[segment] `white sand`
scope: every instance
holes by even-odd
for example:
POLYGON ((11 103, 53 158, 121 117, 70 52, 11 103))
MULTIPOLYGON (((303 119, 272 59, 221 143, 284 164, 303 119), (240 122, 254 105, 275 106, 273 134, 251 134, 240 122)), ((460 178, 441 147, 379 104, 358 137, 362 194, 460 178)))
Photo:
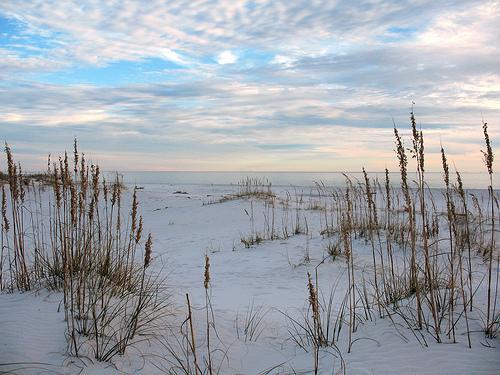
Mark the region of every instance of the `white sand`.
MULTIPOLYGON (((323 213, 316 211, 302 211, 299 215, 306 215, 312 239, 303 235, 293 236, 286 240, 268 241, 246 250, 239 239, 251 231, 249 216, 250 200, 235 200, 219 204, 201 205, 231 191, 231 187, 147 185, 138 192, 146 231, 152 231, 154 239, 154 267, 166 275, 173 307, 172 326, 186 318, 185 293, 189 293, 194 309, 200 356, 204 356, 204 302, 203 276, 204 254, 210 255, 212 280, 212 301, 219 340, 213 336, 214 345, 227 351, 227 358, 222 364, 220 374, 257 374, 278 365, 270 374, 311 373, 313 366, 312 353, 306 353, 291 340, 288 331, 290 324, 282 313, 299 318, 307 307, 307 271, 312 272, 325 256, 325 246, 328 241, 319 235, 323 213), (246 308, 252 302, 267 312, 262 322, 264 330, 256 342, 245 342, 242 327, 246 308), (311 262, 303 263, 305 248, 309 249, 311 262), (173 194, 176 190, 188 191, 189 195, 173 194), (238 339, 236 319, 240 330, 238 339)), ((123 357, 114 357, 113 365, 96 363, 90 358, 67 358, 64 313, 60 307, 61 295, 42 290, 36 293, 0 294, 0 372, 14 370, 18 373, 137 373, 146 374, 159 373, 157 366, 168 366, 160 359, 167 356, 162 346, 153 341, 136 345, 123 357), (160 357, 151 357, 154 352, 160 357)), ((469 350, 463 325, 457 327, 458 344, 436 344, 430 335, 423 333, 430 347, 422 347, 401 320, 396 328, 390 319, 379 319, 374 312, 372 321, 365 322, 354 335, 353 351, 348 354, 345 338, 342 334, 339 346, 348 374, 500 374, 500 351, 497 339, 487 343, 482 332, 482 322, 477 318, 471 321, 473 347, 469 350)), ((333 285, 338 283, 335 305, 344 297, 346 273, 345 259, 339 258, 334 262, 327 260, 318 268, 319 284, 324 293, 328 293, 333 285)), ((371 252, 370 247, 361 240, 354 243, 356 266, 370 276, 371 252)), ((340 370, 339 356, 331 350, 321 352, 321 374, 330 374, 340 370)), ((254 200, 255 228, 262 228, 264 215, 262 203, 254 200)), ((477 307, 485 306, 484 296, 474 301, 477 307)), ((281 227, 281 213, 277 210, 276 226, 281 227)), ((483 267, 479 256, 475 264, 480 271, 483 267)))

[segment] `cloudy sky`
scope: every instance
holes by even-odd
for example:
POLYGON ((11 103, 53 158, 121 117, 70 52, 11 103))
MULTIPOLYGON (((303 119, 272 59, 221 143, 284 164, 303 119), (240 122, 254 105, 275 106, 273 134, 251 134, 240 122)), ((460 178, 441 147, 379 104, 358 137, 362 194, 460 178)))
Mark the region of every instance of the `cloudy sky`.
POLYGON ((464 0, 340 1, 294 0, 236 0, 218 1, 184 0, 166 1, 4 0, 0 1, 0 132, 28 169, 43 169, 47 153, 55 154, 70 148, 76 136, 83 150, 107 170, 236 170, 353 171, 365 166, 368 170, 395 169, 394 159, 393 122, 407 134, 410 108, 414 101, 418 124, 425 131, 428 169, 439 170, 438 150, 442 141, 456 167, 466 172, 481 169, 482 117, 488 122, 494 145, 500 142, 500 2, 464 0))

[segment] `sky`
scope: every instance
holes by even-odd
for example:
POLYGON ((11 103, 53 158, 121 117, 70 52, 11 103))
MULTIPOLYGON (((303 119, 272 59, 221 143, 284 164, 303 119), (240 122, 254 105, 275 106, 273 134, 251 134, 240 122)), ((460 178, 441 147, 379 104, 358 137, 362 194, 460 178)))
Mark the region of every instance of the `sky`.
POLYGON ((26 170, 43 170, 47 155, 70 151, 75 137, 86 156, 107 170, 206 171, 322 171, 397 170, 393 130, 394 123, 401 130, 409 147, 409 117, 413 103, 418 126, 424 131, 427 170, 440 171, 439 148, 443 145, 450 161, 461 171, 478 171, 484 169, 481 158, 483 118, 488 124, 494 150, 500 138, 500 1, 448 0, 357 1, 277 0, 171 1, 1 0, 0 11, 0 132, 26 170))

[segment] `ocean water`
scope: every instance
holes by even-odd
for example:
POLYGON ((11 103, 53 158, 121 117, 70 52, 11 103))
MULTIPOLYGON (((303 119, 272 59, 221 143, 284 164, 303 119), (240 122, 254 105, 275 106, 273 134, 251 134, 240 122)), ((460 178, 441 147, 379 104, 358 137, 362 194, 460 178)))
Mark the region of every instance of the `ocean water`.
MULTIPOLYGON (((260 179, 268 182, 275 186, 284 187, 288 186, 305 187, 312 187, 317 183, 321 183, 327 186, 337 187, 344 186, 346 181, 346 174, 354 183, 364 181, 363 173, 359 172, 346 172, 344 176, 343 172, 153 172, 139 171, 139 172, 106 172, 107 178, 111 178, 117 173, 123 178, 123 182, 130 185, 160 184, 173 185, 235 185, 247 177, 260 179)), ((486 172, 469 173, 461 173, 464 187, 470 189, 486 189, 489 185, 489 177, 486 172)), ((430 188, 439 188, 444 186, 443 174, 439 172, 430 172, 425 174, 425 180, 430 188)), ((385 172, 368 172, 369 178, 378 179, 380 183, 384 185, 385 177, 385 172)), ((389 173, 392 186, 400 185, 400 173, 389 173)), ((450 183, 456 183, 456 174, 450 171, 450 183)), ((416 174, 409 173, 407 177, 411 180, 416 180, 416 174)), ((494 175, 493 186, 496 188, 494 175)))

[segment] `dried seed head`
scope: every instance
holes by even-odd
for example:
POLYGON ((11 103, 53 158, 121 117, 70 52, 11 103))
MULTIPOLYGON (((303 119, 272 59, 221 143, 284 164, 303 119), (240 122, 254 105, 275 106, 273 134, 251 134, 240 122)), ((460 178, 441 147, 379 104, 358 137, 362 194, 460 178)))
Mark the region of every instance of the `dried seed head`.
MULTIPOLYGON (((363 172, 365 180, 366 192, 369 210, 370 208, 373 219, 373 223, 374 223, 376 227, 378 224, 378 216, 376 208, 375 201, 373 197, 374 194, 372 189, 371 186, 370 180, 367 174, 365 169, 363 167, 363 172)), ((372 223, 369 224, 372 225, 372 223)))
POLYGON ((22 202, 24 202, 25 194, 24 183, 24 179, 22 174, 22 170, 20 162, 18 162, 18 172, 17 177, 18 175, 19 196, 22 202))
POLYGON ((309 302, 311 307, 313 311, 313 316, 317 316, 319 312, 318 307, 318 303, 316 291, 314 286, 312 282, 310 273, 309 272, 307 273, 308 279, 309 300, 309 302))
POLYGON ((385 170, 385 184, 387 205, 387 209, 390 210, 391 208, 391 196, 390 191, 391 193, 390 184, 389 172, 387 168, 385 170))
POLYGON ((115 182, 112 186, 113 188, 111 200, 111 204, 114 206, 116 204, 117 196, 117 192, 118 188, 116 183, 115 182))
POLYGON ((108 200, 108 186, 106 180, 107 179, 103 179, 102 185, 103 187, 103 193, 105 202, 109 201, 108 200))
POLYGON ((487 168, 488 172, 490 176, 493 174, 493 167, 494 155, 492 149, 490 140, 487 128, 487 123, 483 121, 483 130, 485 141, 486 147, 486 151, 481 150, 483 157, 484 162, 487 168))
POLYGON ((116 230, 119 231, 121 227, 121 223, 122 219, 120 212, 121 212, 121 193, 122 195, 121 185, 118 174, 117 173, 115 182, 116 194, 116 204, 118 211, 117 210, 116 223, 116 230))
POLYGON ((17 173, 17 169, 13 159, 12 151, 7 143, 5 143, 5 150, 7 157, 8 171, 10 191, 11 191, 11 195, 16 202, 19 196, 18 186, 17 173))
POLYGON ((423 173, 425 171, 424 166, 425 155, 424 148, 424 142, 423 133, 421 130, 419 140, 419 157, 420 169, 423 173))
POLYGON ((88 168, 86 168, 85 161, 85 154, 82 153, 81 157, 80 172, 80 178, 81 192, 86 196, 87 189, 88 187, 88 168))
POLYGON ((66 191, 66 187, 64 183, 64 165, 63 160, 60 155, 58 158, 59 164, 59 172, 61 185, 63 193, 67 192, 66 191))
POLYGON ((77 221, 77 193, 76 189, 75 184, 71 182, 70 186, 71 206, 70 211, 71 215, 71 219, 72 225, 76 227, 77 221))
POLYGON ((83 191, 80 191, 78 195, 78 207, 80 215, 84 215, 85 211, 85 196, 83 191))
POLYGON ((465 200, 465 192, 464 192, 462 180, 459 171, 456 171, 457 178, 458 190, 459 193, 462 199, 465 200))
POLYGON ((118 175, 116 175, 115 181, 113 184, 113 189, 111 201, 112 205, 119 204, 120 202, 121 190, 121 186, 118 175))
POLYGON ((448 189, 449 187, 449 169, 446 156, 444 150, 442 146, 441 149, 442 163, 444 174, 444 179, 445 185, 448 189))
POLYGON ((140 216, 137 231, 135 236, 135 240, 136 244, 139 243, 140 240, 142 236, 143 224, 143 220, 142 216, 140 216))
POLYGON ((344 256, 345 254, 347 264, 349 264, 350 259, 351 255, 351 252, 349 244, 350 238, 350 227, 349 220, 348 220, 344 218, 341 223, 341 233, 342 239, 344 246, 344 256))
POLYGON ((146 268, 150 265, 152 253, 152 238, 151 233, 149 233, 148 238, 145 245, 145 251, 144 264, 144 268, 146 268))
POLYGON ((56 204, 58 208, 61 206, 61 198, 62 200, 61 193, 61 189, 60 180, 59 176, 58 169, 55 163, 54 164, 54 191, 56 198, 56 204))
POLYGON ((51 172, 51 155, 49 152, 47 160, 47 172, 50 176, 51 172))
POLYGON ((419 137, 419 133, 417 130, 416 122, 414 114, 413 107, 412 108, 410 115, 410 119, 412 131, 413 141, 414 150, 417 154, 418 150, 419 137))
POLYGON ((406 201, 408 205, 410 201, 410 197, 407 180, 407 165, 408 163, 407 158, 402 140, 396 127, 394 127, 394 132, 396 140, 396 151, 398 159, 400 169, 401 179, 401 184, 402 190, 406 201))
POLYGON ((79 158, 77 144, 77 140, 75 136, 74 143, 74 170, 75 178, 76 178, 78 171, 78 164, 79 158))
POLYGON ((69 170, 68 156, 66 151, 65 153, 64 156, 64 168, 62 172, 63 177, 63 184, 65 187, 66 188, 70 187, 71 177, 69 170))
POLYGON ((204 281, 204 288, 207 290, 209 286, 210 280, 210 261, 208 255, 205 255, 205 262, 204 281))
POLYGON ((92 183, 93 197, 96 205, 98 203, 99 199, 100 188, 99 187, 99 181, 100 169, 98 165, 94 166, 93 164, 91 168, 92 174, 91 172, 92 179, 92 183))
POLYGON ((3 184, 2 187, 2 214, 4 225, 4 227, 5 231, 9 231, 10 226, 9 223, 7 215, 6 192, 5 194, 5 190, 3 184))
POLYGON ((370 205, 371 207, 371 202, 372 194, 371 189, 370 180, 364 167, 363 166, 362 170, 365 181, 365 185, 367 198, 370 205))
POLYGON ((137 212, 138 208, 137 193, 137 186, 135 186, 134 189, 133 195, 133 199, 131 211, 131 234, 135 233, 137 225, 137 212))
POLYGON ((413 158, 417 158, 418 168, 420 171, 424 172, 424 148, 423 133, 418 131, 414 113, 413 106, 410 115, 411 124, 412 132, 412 136, 413 150, 411 151, 413 154, 413 158))

